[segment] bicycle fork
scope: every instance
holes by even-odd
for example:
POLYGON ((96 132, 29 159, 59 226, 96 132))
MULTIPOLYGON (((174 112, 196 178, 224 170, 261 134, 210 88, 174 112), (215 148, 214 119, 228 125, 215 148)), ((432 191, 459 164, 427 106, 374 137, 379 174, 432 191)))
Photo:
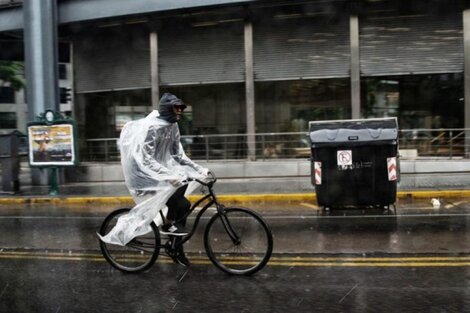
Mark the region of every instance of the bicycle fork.
POLYGON ((220 216, 223 225, 225 230, 235 245, 239 245, 241 244, 241 240, 237 234, 232 227, 228 217, 227 216, 225 208, 223 205, 218 205, 217 208, 218 213, 220 216))

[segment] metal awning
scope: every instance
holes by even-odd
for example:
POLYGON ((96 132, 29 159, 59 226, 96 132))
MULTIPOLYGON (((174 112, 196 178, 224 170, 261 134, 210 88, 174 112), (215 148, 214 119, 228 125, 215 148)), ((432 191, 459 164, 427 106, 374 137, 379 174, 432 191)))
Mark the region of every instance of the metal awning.
MULTIPOLYGON (((215 6, 233 4, 242 4, 257 1, 251 0, 161 0, 157 1, 137 0, 130 1, 126 0, 68 0, 68 1, 58 1, 58 15, 59 24, 63 24, 86 21, 110 18, 115 17, 132 16, 157 12, 168 11, 209 6, 215 6)), ((23 28, 23 15, 21 6, 7 6, 0 9, 0 32, 17 30, 23 28)))

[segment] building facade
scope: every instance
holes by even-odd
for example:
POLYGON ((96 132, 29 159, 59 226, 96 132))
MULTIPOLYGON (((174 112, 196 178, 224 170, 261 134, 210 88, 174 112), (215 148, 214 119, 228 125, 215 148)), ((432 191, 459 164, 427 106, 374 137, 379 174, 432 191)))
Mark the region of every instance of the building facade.
MULTIPOLYGON (((0 82, 0 134, 7 134, 17 130, 25 134, 26 132, 27 123, 29 122, 27 98, 25 89, 17 91, 6 82, 0 82)), ((72 65, 69 61, 68 63, 59 63, 59 94, 60 110, 67 118, 72 116, 73 91, 72 69, 72 65)), ((26 80, 24 73, 18 75, 24 80, 26 80)))
MULTIPOLYGON (((81 139, 117 137, 124 122, 144 116, 156 107, 159 95, 165 92, 175 93, 188 104, 188 113, 182 127, 183 134, 220 134, 307 131, 307 121, 321 120, 397 116, 400 128, 470 128, 470 103, 465 94, 470 88, 465 80, 468 73, 470 16, 464 1, 389 1, 385 0, 335 1, 195 1, 193 6, 168 7, 168 1, 161 1, 160 6, 141 0, 133 6, 104 0, 80 1, 58 1, 59 40, 69 44, 70 62, 61 64, 66 67, 67 80, 60 84, 64 88, 71 84, 73 99, 62 108, 70 112, 77 122, 81 139), (108 16, 94 16, 93 5, 97 11, 108 8, 108 16)), ((0 103, 0 116, 9 122, 1 122, 4 128, 15 125, 24 132, 27 104, 19 92, 14 103, 0 103)), ((7 47, 8 40, 22 41, 21 30, 9 29, 0 33, 3 47, 7 47)), ((5 6, 0 14, 12 14, 22 8, 5 6)), ((0 102, 12 92, 0 89, 0 102)), ((9 54, 0 52, 0 59, 9 54)))

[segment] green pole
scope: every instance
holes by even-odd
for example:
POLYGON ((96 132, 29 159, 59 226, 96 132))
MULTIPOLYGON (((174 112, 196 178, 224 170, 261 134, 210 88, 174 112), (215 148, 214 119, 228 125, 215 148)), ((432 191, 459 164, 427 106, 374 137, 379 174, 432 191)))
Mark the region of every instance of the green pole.
POLYGON ((57 167, 54 167, 50 168, 50 177, 49 175, 50 190, 49 195, 54 196, 55 196, 59 194, 58 188, 57 177, 57 167))

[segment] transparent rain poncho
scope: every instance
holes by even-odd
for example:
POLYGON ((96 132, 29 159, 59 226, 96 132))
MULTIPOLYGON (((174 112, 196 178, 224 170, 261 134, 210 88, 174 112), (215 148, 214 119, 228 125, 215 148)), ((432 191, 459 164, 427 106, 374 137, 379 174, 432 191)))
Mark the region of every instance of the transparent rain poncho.
MULTIPOLYGON (((186 155, 180 142, 180 135, 177 123, 170 123, 159 118, 159 113, 155 110, 146 117, 142 119, 126 123, 120 135, 119 144, 121 155, 121 161, 126 184, 136 204, 129 213, 120 217, 115 227, 105 236, 100 236, 101 240, 110 244, 124 245, 137 236, 143 235, 151 231, 150 225, 153 220, 158 225, 163 223, 160 210, 166 218, 168 210, 165 204, 175 191, 184 184, 184 180, 188 177, 202 179, 207 177, 208 170, 191 161, 186 155)), ((186 191, 186 195, 191 193, 198 187, 198 183, 190 182, 186 191)))

